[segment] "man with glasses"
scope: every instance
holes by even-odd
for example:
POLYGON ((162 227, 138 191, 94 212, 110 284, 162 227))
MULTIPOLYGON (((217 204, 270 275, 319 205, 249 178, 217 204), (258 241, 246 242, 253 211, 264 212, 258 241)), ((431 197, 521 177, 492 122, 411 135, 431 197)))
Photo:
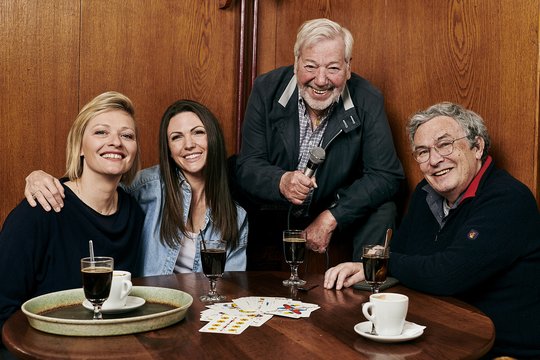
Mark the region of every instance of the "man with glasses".
MULTIPOLYGON (((425 177, 413 193, 408 211, 391 245, 389 268, 391 275, 399 279, 405 286, 432 294, 457 297, 477 307, 493 320, 496 330, 496 340, 490 356, 511 356, 521 359, 540 358, 540 283, 538 279, 540 272, 540 217, 535 199, 528 188, 505 171, 495 167, 492 157, 488 155, 490 140, 482 119, 476 113, 451 103, 439 103, 412 116, 407 127, 414 157, 425 177)), ((324 287, 342 289, 364 279, 362 263, 344 263, 326 271, 324 287)))
MULTIPOLYGON (((247 106, 243 128, 241 149, 237 159, 237 182, 240 192, 247 200, 242 204, 247 211, 250 222, 250 240, 248 244, 248 269, 273 268, 273 259, 279 268, 283 263, 281 231, 288 227, 306 229, 308 248, 323 254, 330 245, 354 244, 353 259, 361 257, 362 243, 383 242, 386 229, 395 223, 396 207, 393 201, 403 179, 403 170, 395 150, 381 92, 366 80, 351 71, 353 38, 349 30, 328 19, 313 19, 305 22, 299 29, 294 49, 295 65, 278 68, 256 78, 247 106), (324 148, 326 156, 311 178, 304 173, 312 150, 317 147, 324 148)), ((352 249, 344 249, 349 257, 352 249)))

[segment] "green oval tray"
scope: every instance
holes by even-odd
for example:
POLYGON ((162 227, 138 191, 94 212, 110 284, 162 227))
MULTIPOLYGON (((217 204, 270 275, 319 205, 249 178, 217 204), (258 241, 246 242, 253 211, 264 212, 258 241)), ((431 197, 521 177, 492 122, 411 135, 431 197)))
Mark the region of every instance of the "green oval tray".
POLYGON ((116 316, 112 315, 106 316, 101 320, 92 320, 92 312, 83 307, 82 303, 85 299, 82 288, 55 292, 39 296, 26 301, 21 307, 22 311, 26 315, 31 326, 36 329, 48 333, 73 336, 105 336, 129 334, 154 330, 171 325, 184 319, 185 315, 193 300, 192 295, 179 290, 167 288, 142 286, 134 286, 130 295, 144 298, 146 302, 143 306, 135 311, 116 316))

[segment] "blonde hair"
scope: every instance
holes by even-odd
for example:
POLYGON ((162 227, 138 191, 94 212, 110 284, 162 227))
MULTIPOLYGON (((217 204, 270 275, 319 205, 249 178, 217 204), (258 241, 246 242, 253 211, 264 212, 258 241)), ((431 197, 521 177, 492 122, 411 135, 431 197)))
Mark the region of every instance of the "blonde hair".
MULTIPOLYGON (((123 94, 113 91, 109 91, 99 95, 86 104, 80 111, 72 125, 67 138, 66 155, 66 176, 72 181, 81 177, 83 170, 83 162, 80 154, 82 143, 83 135, 88 124, 92 119, 101 114, 113 110, 118 110, 123 111, 130 115, 135 122, 135 111, 131 100, 123 94)), ((121 181, 128 185, 133 180, 140 167, 140 154, 138 145, 133 165, 126 173, 122 175, 121 181)), ((135 131, 137 137, 137 129, 135 124, 135 131)))

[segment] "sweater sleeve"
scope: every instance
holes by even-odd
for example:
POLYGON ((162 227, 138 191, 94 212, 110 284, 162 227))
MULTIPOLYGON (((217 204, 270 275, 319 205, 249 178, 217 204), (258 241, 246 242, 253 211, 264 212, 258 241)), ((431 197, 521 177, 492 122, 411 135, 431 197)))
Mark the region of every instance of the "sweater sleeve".
POLYGON ((237 177, 242 189, 255 198, 265 201, 286 203, 279 190, 279 185, 281 178, 286 171, 279 166, 270 164, 268 148, 270 145, 267 140, 268 133, 267 126, 267 118, 269 110, 267 107, 267 101, 268 95, 265 96, 264 83, 262 79, 258 78, 255 82, 247 104, 244 123, 242 130, 242 144, 238 159, 237 177))
POLYGON ((538 254, 540 241, 538 230, 540 226, 540 216, 533 196, 524 185, 513 181, 491 186, 476 197, 465 200, 471 203, 464 204, 456 221, 447 223, 440 232, 434 220, 429 222, 427 211, 418 210, 426 207, 424 198, 419 196, 413 197, 409 211, 395 239, 390 260, 390 272, 405 285, 418 290, 436 294, 453 296, 464 292, 473 290, 490 279, 496 282, 508 269, 520 264, 524 269, 527 265, 523 259, 533 254, 538 254), (444 248, 437 249, 435 244, 442 241, 441 237, 447 234, 451 237, 444 248))
POLYGON ((0 233, 0 272, 3 276, 0 291, 0 329, 4 323, 31 295, 35 291, 36 279, 39 274, 40 263, 45 257, 44 251, 47 238, 47 225, 46 217, 51 216, 39 208, 31 208, 24 199, 7 217, 0 233))
POLYGON ((331 211, 341 227, 346 227, 358 219, 364 217, 382 204, 392 199, 398 191, 404 175, 402 166, 395 149, 390 128, 384 106, 384 101, 382 95, 364 90, 361 94, 356 96, 355 101, 364 120, 361 140, 358 146, 360 146, 361 159, 358 163, 356 171, 351 171, 351 177, 355 178, 351 183, 341 187, 337 191, 339 199, 336 206, 331 211))
POLYGON ((225 268, 225 271, 245 271, 247 263, 247 258, 246 254, 248 238, 248 220, 247 215, 244 209, 237 205, 238 226, 239 236, 237 245, 238 246, 228 252, 225 268))

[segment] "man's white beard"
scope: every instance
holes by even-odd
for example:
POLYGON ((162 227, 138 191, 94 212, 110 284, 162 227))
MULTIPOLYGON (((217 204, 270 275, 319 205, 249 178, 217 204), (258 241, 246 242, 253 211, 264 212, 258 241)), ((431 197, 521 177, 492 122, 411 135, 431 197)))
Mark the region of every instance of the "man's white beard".
POLYGON ((340 94, 335 87, 332 91, 332 96, 329 98, 323 101, 313 99, 309 94, 306 86, 300 86, 299 91, 300 91, 300 95, 310 108, 317 111, 322 111, 328 109, 334 102, 338 102, 340 94))

